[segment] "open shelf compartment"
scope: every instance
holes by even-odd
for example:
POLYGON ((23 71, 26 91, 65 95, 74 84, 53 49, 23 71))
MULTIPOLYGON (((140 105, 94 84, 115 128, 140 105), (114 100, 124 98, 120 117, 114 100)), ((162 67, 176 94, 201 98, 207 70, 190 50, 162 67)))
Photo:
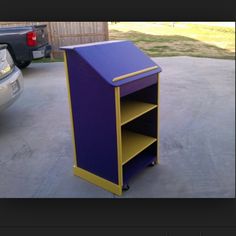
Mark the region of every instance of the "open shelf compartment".
POLYGON ((130 178, 137 173, 153 162, 157 162, 157 147, 158 143, 157 124, 157 112, 158 107, 157 102, 157 84, 155 84, 124 96, 120 100, 120 109, 121 119, 120 123, 121 133, 122 164, 123 174, 123 184, 127 183, 130 178))
POLYGON ((123 184, 126 184, 132 176, 133 177, 137 173, 141 171, 146 167, 157 160, 157 142, 154 142, 154 143, 140 153, 131 160, 125 164, 123 166, 123 184))
POLYGON ((123 165, 126 163, 149 146, 154 143, 157 139, 150 136, 145 135, 133 132, 128 130, 122 129, 122 163, 123 165))
POLYGON ((145 102, 144 102, 132 100, 123 100, 125 101, 121 101, 121 125, 123 125, 133 120, 151 110, 156 108, 157 106, 158 105, 145 102))

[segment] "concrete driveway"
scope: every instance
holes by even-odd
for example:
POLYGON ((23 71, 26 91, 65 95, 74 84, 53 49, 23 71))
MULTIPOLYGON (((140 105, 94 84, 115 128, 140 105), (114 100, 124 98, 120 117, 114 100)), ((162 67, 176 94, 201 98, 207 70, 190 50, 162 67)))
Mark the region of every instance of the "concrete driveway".
MULTIPOLYGON (((163 70, 161 76, 160 155, 160 166, 147 168, 133 179, 130 183, 130 190, 124 193, 122 197, 189 198, 209 197, 226 198, 235 197, 235 65, 233 60, 225 60, 184 57, 155 58, 163 70)), ((73 153, 70 120, 64 69, 63 63, 34 63, 23 71, 25 84, 25 90, 20 99, 7 110, 0 114, 0 197, 99 197, 112 198, 116 196, 73 175, 72 170, 73 153)))

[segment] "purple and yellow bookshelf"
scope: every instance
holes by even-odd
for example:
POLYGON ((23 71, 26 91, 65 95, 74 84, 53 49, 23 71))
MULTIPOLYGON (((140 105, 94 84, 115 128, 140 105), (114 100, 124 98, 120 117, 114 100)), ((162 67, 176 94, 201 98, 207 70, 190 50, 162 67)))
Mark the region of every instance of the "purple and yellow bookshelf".
POLYGON ((71 119, 73 135, 74 153, 74 174, 83 178, 105 189, 118 195, 122 195, 122 189, 127 188, 129 179, 139 171, 150 165, 158 164, 159 154, 159 117, 158 113, 159 107, 159 75, 161 68, 133 44, 129 41, 107 41, 103 42, 63 47, 64 53, 64 57, 69 95, 69 101, 71 109, 71 119))

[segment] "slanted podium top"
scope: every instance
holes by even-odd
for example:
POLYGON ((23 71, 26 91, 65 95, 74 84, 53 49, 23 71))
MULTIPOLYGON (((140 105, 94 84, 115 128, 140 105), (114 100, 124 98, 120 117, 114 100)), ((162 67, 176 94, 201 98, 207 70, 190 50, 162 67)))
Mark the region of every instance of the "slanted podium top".
POLYGON ((118 40, 113 41, 108 41, 93 43, 77 45, 61 47, 61 49, 68 51, 73 50, 85 60, 105 81, 113 86, 119 86, 126 83, 143 78, 147 76, 161 72, 161 68, 152 60, 144 53, 130 41, 118 40))

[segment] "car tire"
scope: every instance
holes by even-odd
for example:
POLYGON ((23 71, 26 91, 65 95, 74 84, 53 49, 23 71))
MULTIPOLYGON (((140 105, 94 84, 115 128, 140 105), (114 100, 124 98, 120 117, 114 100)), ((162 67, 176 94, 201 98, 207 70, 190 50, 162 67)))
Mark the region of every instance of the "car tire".
POLYGON ((18 68, 22 69, 27 67, 31 62, 32 61, 16 61, 15 63, 18 68))

